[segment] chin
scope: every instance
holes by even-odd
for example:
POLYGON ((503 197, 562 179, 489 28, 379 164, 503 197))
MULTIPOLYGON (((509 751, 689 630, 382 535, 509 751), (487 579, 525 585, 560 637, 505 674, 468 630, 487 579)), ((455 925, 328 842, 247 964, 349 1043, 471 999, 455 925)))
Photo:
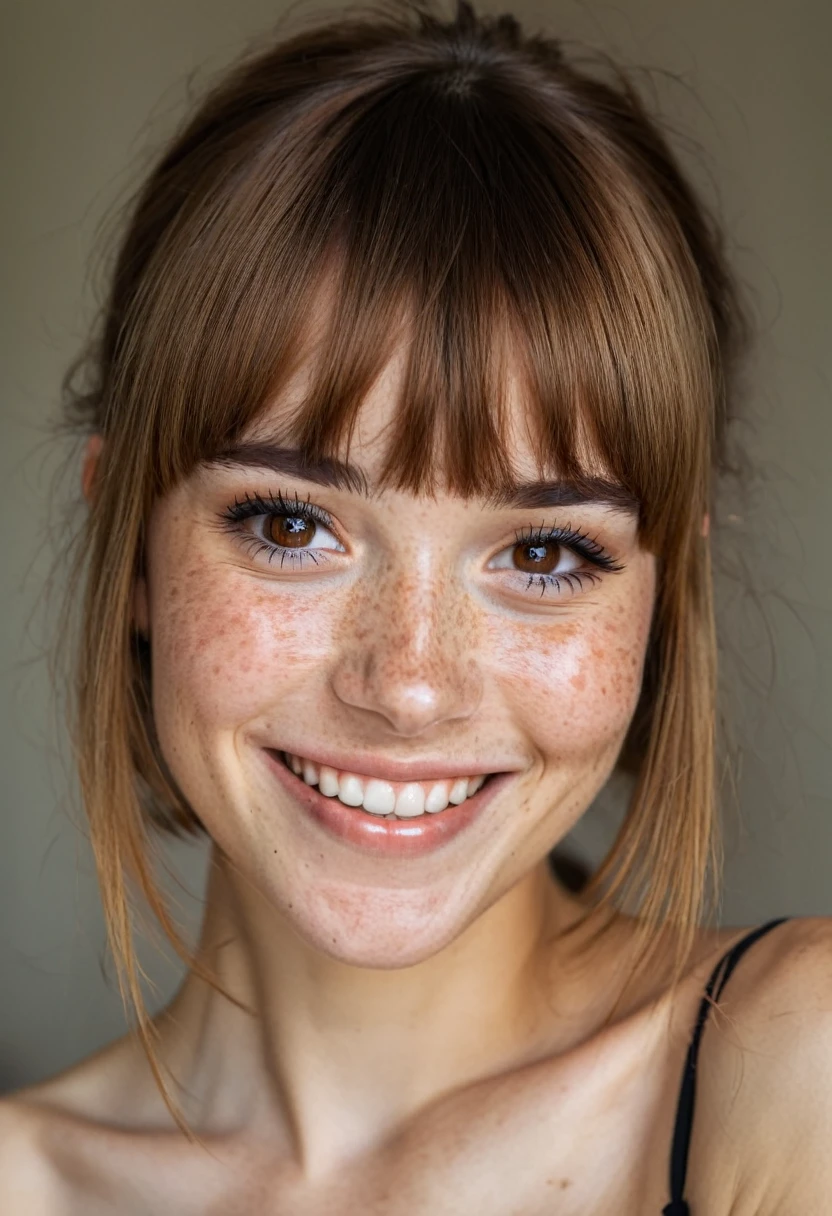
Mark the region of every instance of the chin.
POLYGON ((291 909, 283 906, 295 932, 313 948, 350 966, 378 969, 396 969, 415 965, 438 953, 463 932, 476 917, 475 909, 465 915, 461 908, 454 911, 447 899, 432 891, 383 890, 339 885, 316 890, 314 902, 309 903, 308 893, 302 903, 293 900, 291 909))

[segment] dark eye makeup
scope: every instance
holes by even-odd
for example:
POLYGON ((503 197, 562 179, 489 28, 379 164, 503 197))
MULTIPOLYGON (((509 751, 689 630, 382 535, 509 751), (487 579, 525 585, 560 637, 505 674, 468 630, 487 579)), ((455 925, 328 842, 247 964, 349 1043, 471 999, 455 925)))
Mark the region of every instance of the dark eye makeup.
POLYGON ((524 590, 539 587, 542 596, 550 586, 560 592, 565 585, 574 593, 583 590, 585 585, 599 582, 600 572, 613 573, 622 571, 625 567, 613 558, 596 538, 568 524, 561 527, 530 526, 516 532, 516 547, 520 552, 514 554, 514 564, 517 571, 529 575, 524 590), (557 562, 560 551, 565 549, 589 563, 589 569, 552 572, 551 565, 557 562))
POLYGON ((301 567, 305 557, 316 565, 320 564, 322 552, 280 543, 251 532, 243 526, 248 519, 281 520, 287 531, 286 539, 310 541, 321 527, 332 530, 333 520, 327 512, 309 500, 302 500, 297 495, 285 496, 280 491, 264 495, 246 493, 242 499, 237 499, 220 513, 220 520, 224 527, 238 536, 254 555, 263 553, 271 564, 277 558, 282 569, 287 560, 293 565, 301 567), (311 537, 304 537, 304 532, 311 528, 311 537))
MULTIPOLYGON (((223 528, 231 532, 256 555, 264 554, 269 563, 278 562, 282 569, 287 562, 299 568, 307 558, 316 565, 326 560, 328 550, 343 551, 334 533, 334 522, 329 513, 308 499, 271 491, 264 495, 247 492, 218 514, 223 528), (331 534, 336 544, 315 548, 300 547, 312 544, 322 529, 331 534), (249 519, 263 519, 265 535, 257 534, 244 526, 249 519), (275 539, 273 530, 276 523, 280 532, 280 540, 275 539)), ((565 587, 575 593, 598 581, 603 573, 615 573, 624 569, 595 537, 568 524, 561 527, 528 526, 516 531, 512 570, 515 575, 526 576, 524 590, 539 588, 542 596, 551 588, 560 593, 565 587), (581 569, 558 570, 564 551, 586 563, 581 569)))

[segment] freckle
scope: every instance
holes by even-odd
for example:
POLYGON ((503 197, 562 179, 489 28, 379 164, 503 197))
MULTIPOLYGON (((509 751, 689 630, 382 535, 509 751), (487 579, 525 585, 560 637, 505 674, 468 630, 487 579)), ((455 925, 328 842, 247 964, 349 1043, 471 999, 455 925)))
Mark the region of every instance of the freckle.
POLYGON ((600 691, 601 691, 602 696, 606 696, 607 694, 607 688, 606 686, 602 686, 600 691))
POLYGON ((565 1178, 560 1180, 560 1189, 565 1189, 571 1185, 571 1179, 565 1178))
POLYGON ((586 677, 584 673, 579 673, 576 675, 571 677, 570 683, 579 691, 585 690, 586 684, 586 677))

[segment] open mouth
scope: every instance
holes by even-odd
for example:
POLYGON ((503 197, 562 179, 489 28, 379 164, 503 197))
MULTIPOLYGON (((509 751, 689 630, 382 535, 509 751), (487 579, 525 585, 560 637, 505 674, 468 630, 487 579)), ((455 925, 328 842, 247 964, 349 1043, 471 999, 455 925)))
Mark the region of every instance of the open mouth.
POLYGON ((495 774, 432 779, 416 782, 392 782, 318 764, 301 756, 270 749, 278 760, 308 786, 316 787, 320 793, 349 807, 362 809, 370 815, 391 820, 410 820, 430 815, 439 815, 450 806, 460 806, 480 790, 495 774))

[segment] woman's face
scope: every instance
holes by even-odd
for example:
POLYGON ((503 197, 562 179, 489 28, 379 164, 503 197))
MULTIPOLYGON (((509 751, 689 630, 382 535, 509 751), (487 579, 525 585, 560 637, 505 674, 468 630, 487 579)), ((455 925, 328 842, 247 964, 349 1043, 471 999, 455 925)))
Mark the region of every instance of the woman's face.
MULTIPOLYGON (((137 586, 137 622, 151 638, 154 713, 162 752, 179 786, 217 845, 306 941, 340 960, 366 966, 401 966, 420 961, 447 944, 535 867, 574 824, 609 775, 636 705, 654 601, 655 561, 639 544, 635 506, 600 479, 597 500, 580 502, 567 486, 529 485, 505 503, 374 490, 401 365, 394 359, 365 402, 349 456, 369 489, 332 484, 332 467, 302 470, 281 443, 294 389, 259 419, 243 450, 223 463, 203 465, 152 509, 145 580, 137 586)), ((513 451, 518 483, 536 483, 540 475, 520 438, 513 451)))

